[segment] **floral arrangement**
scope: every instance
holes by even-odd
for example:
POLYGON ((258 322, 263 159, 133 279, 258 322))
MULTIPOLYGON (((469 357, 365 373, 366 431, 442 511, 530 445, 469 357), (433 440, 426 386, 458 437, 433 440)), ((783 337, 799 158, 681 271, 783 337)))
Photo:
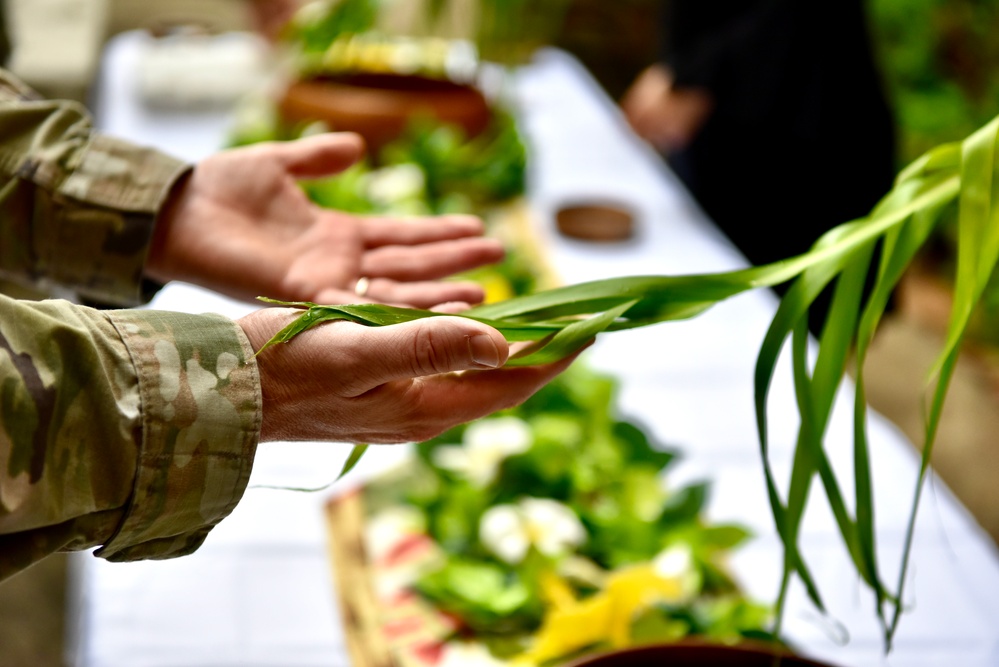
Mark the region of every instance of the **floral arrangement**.
POLYGON ((705 484, 670 489, 664 474, 677 455, 652 442, 640 426, 613 415, 615 381, 576 366, 521 407, 456 429, 416 446, 415 460, 402 474, 375 481, 364 490, 370 512, 366 524, 366 546, 373 567, 376 595, 386 606, 416 593, 438 621, 428 664, 554 664, 588 652, 675 640, 692 635, 729 642, 749 637, 772 640, 764 629, 772 620, 769 608, 747 601, 725 568, 725 556, 748 537, 742 527, 707 523, 702 512, 708 494, 705 484))

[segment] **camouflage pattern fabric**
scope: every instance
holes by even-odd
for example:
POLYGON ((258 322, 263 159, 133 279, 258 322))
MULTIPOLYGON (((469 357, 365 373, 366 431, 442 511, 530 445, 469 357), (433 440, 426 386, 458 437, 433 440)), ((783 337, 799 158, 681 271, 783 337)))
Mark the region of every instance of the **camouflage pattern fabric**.
POLYGON ((192 315, 146 310, 100 311, 61 301, 28 302, 0 296, 0 580, 56 551, 103 545, 96 555, 115 561, 181 556, 195 551, 212 527, 233 510, 246 487, 259 433, 261 402, 257 369, 249 343, 232 320, 216 315, 192 315))
MULTIPOLYGON (((0 295, 0 581, 57 550, 76 550, 102 545, 96 555, 112 560, 174 557, 195 551, 212 527, 233 510, 245 488, 259 436, 261 405, 259 379, 251 348, 239 326, 227 318, 140 310, 100 311, 62 301, 31 302, 0 295)), ((157 213, 174 185, 189 166, 159 153, 94 133, 85 110, 75 103, 40 100, 9 74, 0 70, 0 292, 16 282, 18 297, 59 295, 119 305, 137 305, 146 299, 142 275, 157 213)))
POLYGON ((141 304, 150 296, 149 285, 143 281, 142 274, 157 214, 174 184, 190 166, 153 150, 94 133, 86 110, 74 102, 42 100, 5 70, 0 70, 0 280, 15 282, 45 294, 57 294, 124 306, 141 304))

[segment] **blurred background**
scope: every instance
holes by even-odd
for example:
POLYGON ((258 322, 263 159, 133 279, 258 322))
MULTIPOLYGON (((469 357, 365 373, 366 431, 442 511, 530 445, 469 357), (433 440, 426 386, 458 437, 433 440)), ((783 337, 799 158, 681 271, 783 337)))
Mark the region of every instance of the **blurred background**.
MULTIPOLYGON (((963 138, 999 113, 999 0, 869 0, 866 4, 874 51, 896 124, 897 165, 902 166, 935 145, 963 138)), ((15 47, 9 68, 46 96, 89 102, 100 71, 102 52, 109 39, 125 31, 148 30, 161 34, 187 29, 209 34, 237 32, 264 33, 263 42, 281 32, 260 23, 260 0, 6 0, 8 30, 15 47)), ((517 62, 529 58, 531 49, 546 43, 567 50, 584 63, 612 99, 620 100, 635 78, 660 55, 660 16, 665 0, 563 0, 548 3, 551 13, 534 12, 535 26, 494 24, 493 42, 481 42, 482 57, 517 62), (509 45, 514 36, 525 42, 522 53, 509 45)), ((999 467, 999 449, 993 442, 999 423, 999 291, 983 307, 943 421, 935 465, 945 480, 995 539, 999 539, 999 508, 993 484, 999 467)), ((947 274, 952 265, 951 242, 946 229, 899 290, 897 310, 885 323, 870 358, 869 401, 917 441, 922 427, 916 398, 924 373, 932 360, 946 321, 949 293, 947 274)), ((0 667, 62 665, 66 580, 65 561, 55 557, 0 587, 0 667)), ((429 1, 386 3, 385 19, 402 30, 456 36, 469 33, 469 17, 481 9, 474 0, 446 3, 429 1)))
MULTIPOLYGON (((999 21, 999 3, 994 0, 868 0, 867 7, 877 55, 897 119, 900 140, 899 161, 906 163, 934 145, 963 137, 993 117, 999 105, 999 42, 994 37, 999 21)), ((105 40, 122 31, 193 23, 215 32, 254 29, 253 0, 6 0, 16 50, 10 68, 46 95, 84 100, 96 74, 105 40)), ((555 44, 577 55, 613 98, 619 98, 642 69, 655 60, 659 51, 659 15, 666 0, 621 0, 612 4, 595 0, 569 0, 562 23, 548 35, 555 44)), ((413 22, 422 2, 395 2, 402 23, 413 22)))

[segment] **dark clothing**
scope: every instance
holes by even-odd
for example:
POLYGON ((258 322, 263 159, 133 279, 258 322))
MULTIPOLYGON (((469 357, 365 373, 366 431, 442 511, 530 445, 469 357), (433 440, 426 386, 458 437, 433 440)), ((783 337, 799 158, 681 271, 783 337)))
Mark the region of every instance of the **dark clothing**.
POLYGON ((688 149, 671 158, 701 206, 754 264, 768 263, 804 252, 826 229, 863 215, 890 189, 895 171, 893 122, 873 59, 862 0, 837 0, 828 4, 790 0, 667 0, 663 60, 675 72, 675 86, 705 88, 716 101, 713 113, 688 149))

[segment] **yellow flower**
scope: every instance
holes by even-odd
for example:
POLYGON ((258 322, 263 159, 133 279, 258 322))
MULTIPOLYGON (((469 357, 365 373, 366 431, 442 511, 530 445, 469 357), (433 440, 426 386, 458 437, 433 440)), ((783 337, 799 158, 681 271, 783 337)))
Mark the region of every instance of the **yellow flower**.
POLYGON ((477 278, 479 283, 485 291, 485 303, 491 304, 501 302, 513 298, 515 295, 511 282, 501 274, 495 271, 490 271, 477 278))
MULTIPOLYGON (((668 576, 664 576, 661 564, 654 562, 624 567, 609 574, 604 589, 586 599, 578 600, 564 580, 553 573, 546 574, 541 581, 541 587, 549 607, 531 648, 516 658, 517 665, 537 664, 567 655, 589 646, 601 644, 616 648, 627 646, 630 640, 631 623, 640 613, 659 603, 679 602, 689 596, 689 585, 686 580, 687 572, 679 568, 668 576)), ((676 564, 680 559, 676 552, 668 552, 667 564, 676 564)))

